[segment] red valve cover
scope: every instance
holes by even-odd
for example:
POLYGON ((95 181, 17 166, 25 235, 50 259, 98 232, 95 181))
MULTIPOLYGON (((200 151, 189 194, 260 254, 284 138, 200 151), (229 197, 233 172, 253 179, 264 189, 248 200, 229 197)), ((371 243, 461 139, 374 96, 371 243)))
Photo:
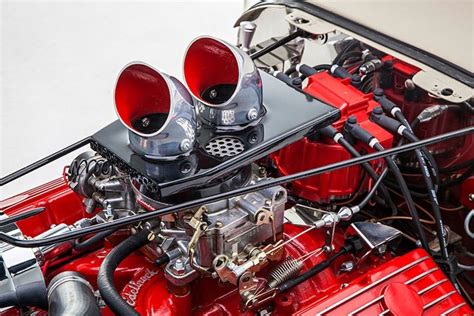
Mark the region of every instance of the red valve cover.
POLYGON ((472 311, 462 297, 456 290, 437 265, 424 250, 418 249, 396 258, 374 269, 350 282, 346 288, 322 301, 317 301, 298 312, 299 315, 394 315, 398 316, 407 315, 472 315, 472 311))
MULTIPOLYGON (((340 109, 342 117, 332 125, 341 131, 346 120, 349 116, 354 115, 361 126, 371 132, 381 143, 386 148, 392 148, 393 136, 386 131, 370 121, 368 117, 371 112, 379 104, 372 99, 372 94, 365 94, 352 86, 349 79, 336 79, 327 72, 320 72, 308 78, 309 81, 305 91, 311 95, 340 109)), ((281 174, 286 175, 322 166, 352 158, 343 147, 329 139, 322 138, 316 141, 306 138, 282 149, 273 155, 275 165, 281 174)), ((348 198, 358 190, 365 191, 368 187, 370 182, 361 178, 363 174, 360 166, 353 166, 294 182, 292 189, 293 193, 307 200, 322 203, 348 198)), ((356 148, 362 149, 366 152, 374 151, 365 145, 356 142, 356 148)), ((377 160, 371 164, 377 169, 383 165, 383 160, 377 160)))

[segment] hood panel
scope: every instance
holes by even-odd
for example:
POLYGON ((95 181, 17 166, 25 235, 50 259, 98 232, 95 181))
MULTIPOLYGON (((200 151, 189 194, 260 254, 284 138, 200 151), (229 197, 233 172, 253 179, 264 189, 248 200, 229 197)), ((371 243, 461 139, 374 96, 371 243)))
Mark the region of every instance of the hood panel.
POLYGON ((474 73, 474 1, 465 0, 445 1, 395 1, 391 0, 375 1, 334 1, 312 0, 307 2, 322 8, 367 27, 378 31, 393 38, 421 49, 459 66, 474 73))
POLYGON ((375 47, 383 50, 424 70, 441 74, 469 87, 474 87, 474 24, 474 1, 468 0, 440 1, 405 1, 383 0, 347 1, 337 0, 315 0, 307 1, 285 0, 266 0, 255 5, 242 14, 234 26, 245 20, 252 21, 259 18, 262 12, 268 9, 276 10, 284 8, 289 12, 296 10, 302 11, 335 26, 337 30, 354 37, 375 47))

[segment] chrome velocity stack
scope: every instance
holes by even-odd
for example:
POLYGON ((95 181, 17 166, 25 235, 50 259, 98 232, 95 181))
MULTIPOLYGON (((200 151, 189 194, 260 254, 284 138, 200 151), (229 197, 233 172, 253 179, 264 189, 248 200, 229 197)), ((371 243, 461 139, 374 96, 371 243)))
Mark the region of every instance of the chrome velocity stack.
POLYGON ((126 66, 119 75, 115 89, 115 108, 120 120, 129 130, 130 145, 134 152, 145 157, 155 159, 172 159, 178 156, 189 153, 193 148, 196 137, 196 117, 192 98, 183 84, 173 77, 159 71, 143 63, 133 63, 126 66))
POLYGON ((204 123, 218 128, 235 129, 241 129, 252 123, 258 122, 265 112, 262 103, 262 87, 261 78, 254 63, 244 51, 221 40, 206 36, 197 38, 189 46, 184 57, 184 77, 190 92, 197 102, 198 112, 204 123))

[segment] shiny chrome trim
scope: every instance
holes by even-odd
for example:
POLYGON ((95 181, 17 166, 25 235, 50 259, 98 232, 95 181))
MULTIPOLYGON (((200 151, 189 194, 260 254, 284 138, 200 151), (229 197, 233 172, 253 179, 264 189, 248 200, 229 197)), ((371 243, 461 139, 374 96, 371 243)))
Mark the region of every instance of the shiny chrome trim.
MULTIPOLYGON (((417 276, 404 282, 405 285, 408 285, 414 282, 419 280, 435 271, 439 270, 439 268, 437 267, 431 268, 433 269, 428 270, 417 276)), ((347 315, 354 315, 359 312, 370 306, 380 300, 384 298, 384 294, 368 302, 349 314, 347 315)), ((444 278, 443 282, 447 280, 445 279, 444 278)))
POLYGON ((426 287, 419 291, 418 292, 419 295, 422 295, 427 292, 439 285, 449 280, 446 279, 442 279, 444 280, 441 280, 430 285, 431 286, 426 287))
POLYGON ((441 314, 441 316, 445 316, 455 311, 466 304, 467 303, 463 302, 449 309, 441 314))
POLYGON ((458 291, 454 290, 452 291, 447 293, 441 296, 436 299, 425 305, 424 304, 423 310, 425 310, 431 307, 441 301, 447 298, 458 291))
MULTIPOLYGON (((250 124, 256 124, 262 117, 265 113, 263 102, 262 80, 259 72, 255 64, 248 54, 242 50, 220 39, 209 36, 201 36, 194 39, 188 46, 185 53, 183 65, 183 77, 190 93, 194 98, 198 114, 205 124, 222 129, 235 130, 242 130, 250 124), (230 98, 219 104, 213 104, 203 99, 192 87, 190 78, 186 71, 186 65, 192 61, 187 60, 193 51, 193 46, 203 41, 211 41, 224 46, 231 52, 237 65, 238 73, 238 78, 235 90, 230 98)), ((206 73, 200 73, 199 75, 202 79, 210 75, 206 73)))
POLYGON ((193 150, 196 137, 197 122, 194 104, 191 96, 184 85, 177 79, 143 62, 131 62, 124 67, 119 74, 115 84, 114 99, 114 107, 119 120, 128 130, 130 146, 134 152, 141 156, 152 159, 173 160, 179 156, 188 154, 193 150), (130 82, 141 84, 150 80, 149 78, 156 80, 157 78, 164 83, 159 91, 148 91, 149 95, 161 93, 166 94, 169 99, 168 110, 166 118, 165 122, 155 131, 148 133, 141 132, 132 126, 132 121, 128 122, 123 119, 125 115, 121 113, 120 109, 124 107, 141 108, 143 105, 137 102, 133 103, 131 101, 123 102, 118 102, 118 95, 124 96, 124 84, 130 82))
POLYGON ((403 283, 407 285, 413 283, 419 280, 435 271, 439 270, 439 268, 437 267, 435 267, 431 269, 426 271, 421 274, 420 274, 413 278, 403 283))
POLYGON ((359 307, 359 308, 352 312, 347 315, 350 316, 351 316, 356 314, 368 307, 374 304, 384 298, 384 295, 382 295, 374 299, 359 307))

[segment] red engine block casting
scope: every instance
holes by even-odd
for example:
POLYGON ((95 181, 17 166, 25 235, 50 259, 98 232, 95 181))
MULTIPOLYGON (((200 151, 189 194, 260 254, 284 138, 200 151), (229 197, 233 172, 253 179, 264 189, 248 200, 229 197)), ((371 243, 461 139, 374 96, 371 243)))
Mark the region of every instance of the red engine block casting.
MULTIPOLYGON (((389 254, 370 257, 365 261, 356 265, 352 271, 343 273, 338 272, 342 263, 353 258, 349 255, 338 258, 333 265, 307 281, 297 286, 288 292, 279 294, 274 298, 274 304, 267 308, 274 315, 342 315, 353 313, 360 315, 386 314, 397 315, 439 315, 443 313, 447 315, 468 315, 472 311, 428 254, 423 250, 418 249, 399 257, 393 257, 389 254)), ((115 283, 123 298, 143 315, 253 315, 255 311, 243 311, 240 307, 240 297, 236 288, 227 284, 221 284, 209 277, 199 278, 191 287, 172 288, 164 277, 162 267, 156 266, 147 254, 146 247, 142 251, 136 252, 125 259, 115 272, 115 283)), ((56 180, 6 201, 2 204, 7 214, 17 214, 27 207, 45 206, 44 217, 24 219, 20 225, 27 236, 35 236, 44 225, 49 226, 67 219, 71 222, 83 217, 83 207, 77 197, 62 180, 56 180)), ((104 248, 76 257, 57 258, 44 268, 47 282, 62 271, 78 271, 97 289, 97 272, 102 261, 112 248, 112 244, 106 243, 104 248)), ((313 230, 296 239, 285 247, 286 256, 299 257, 321 247, 324 243, 324 232, 320 230, 313 230)), ((305 228, 292 224, 284 224, 285 240, 300 233, 305 228)), ((326 254, 314 256, 305 262, 305 269, 326 260, 326 254)), ((334 240, 336 249, 344 243, 345 237, 343 231, 337 229, 334 240)), ((18 315, 16 308, 0 312, 0 315, 18 315)), ((108 315, 112 314, 106 307, 103 312, 108 315)), ((45 311, 38 315, 46 315, 45 311)))
MULTIPOLYGON (((369 120, 370 113, 379 104, 372 99, 372 94, 365 94, 352 86, 349 79, 336 79, 327 72, 321 72, 308 77, 309 81, 305 91, 311 95, 340 109, 342 117, 332 125, 341 131, 346 120, 349 116, 354 115, 361 126, 371 132, 385 148, 392 148, 393 136, 383 129, 369 120)), ((305 138, 278 151, 273 157, 275 165, 281 174, 286 175, 352 158, 341 145, 335 143, 331 140, 323 138, 316 140, 305 138)), ((304 179, 293 183, 292 190, 296 195, 310 201, 322 203, 348 198, 358 190, 365 191, 370 182, 362 178, 363 172, 359 165, 350 167, 304 179)), ((372 152, 372 148, 356 142, 355 148, 362 149, 366 152, 372 152)), ((378 160, 372 163, 376 170, 383 166, 383 160, 378 160)))

